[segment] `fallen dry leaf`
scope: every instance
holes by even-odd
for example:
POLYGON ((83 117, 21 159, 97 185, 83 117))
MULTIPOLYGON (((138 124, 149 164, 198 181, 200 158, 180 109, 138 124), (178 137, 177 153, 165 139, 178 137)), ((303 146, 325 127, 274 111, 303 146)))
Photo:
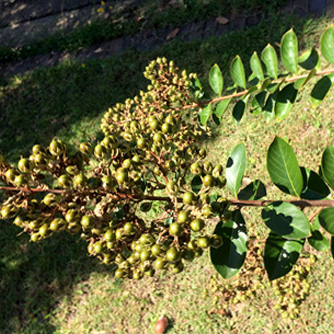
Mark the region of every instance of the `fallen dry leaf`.
POLYGON ((166 40, 169 40, 175 38, 179 31, 179 28, 176 28, 167 35, 166 40))
POLYGON ((220 16, 216 18, 216 22, 220 24, 224 25, 229 23, 229 19, 225 18, 227 17, 222 17, 220 16))
POLYGON ((155 329, 154 330, 156 334, 163 334, 166 329, 168 325, 168 319, 165 317, 163 316, 159 318, 155 325, 155 329))

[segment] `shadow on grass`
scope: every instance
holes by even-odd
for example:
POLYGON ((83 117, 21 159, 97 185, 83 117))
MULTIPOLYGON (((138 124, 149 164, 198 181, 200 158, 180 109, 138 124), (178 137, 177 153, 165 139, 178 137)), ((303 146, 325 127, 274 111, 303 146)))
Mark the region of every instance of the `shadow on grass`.
POLYGON ((100 125, 100 118, 105 110, 114 103, 122 101, 129 96, 133 96, 144 83, 137 78, 142 75, 143 68, 136 62, 135 55, 128 54, 125 62, 114 58, 108 61, 93 61, 88 64, 74 63, 69 63, 48 69, 40 69, 22 78, 12 78, 10 83, 2 87, 2 95, 0 89, 0 149, 9 161, 18 160, 20 155, 26 156, 30 154, 31 147, 36 144, 48 145, 54 136, 58 136, 72 144, 95 137, 100 125))
POLYGON ((101 265, 97 259, 87 256, 86 243, 78 240, 78 236, 72 236, 66 233, 54 235, 38 244, 29 243, 29 237, 25 234, 18 236, 20 229, 5 221, 1 221, 0 233, 0 271, 1 275, 0 280, 0 330, 1 334, 18 333, 30 333, 49 334, 54 333, 55 328, 48 319, 52 313, 58 301, 62 300, 65 295, 70 295, 75 284, 88 278, 91 272, 110 272, 110 276, 113 277, 113 268, 101 265))

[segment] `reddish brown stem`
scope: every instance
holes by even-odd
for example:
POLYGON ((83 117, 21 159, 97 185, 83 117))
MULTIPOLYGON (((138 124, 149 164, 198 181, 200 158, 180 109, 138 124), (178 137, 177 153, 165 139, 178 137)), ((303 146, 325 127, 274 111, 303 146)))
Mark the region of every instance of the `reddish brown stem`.
MULTIPOLYGON (((281 202, 283 202, 290 203, 301 208, 310 207, 334 207, 334 200, 287 200, 281 202)), ((239 200, 235 199, 230 201, 231 204, 237 206, 245 206, 260 207, 264 207, 271 204, 275 202, 280 202, 277 200, 239 200)))
MULTIPOLYGON (((302 199, 298 200, 282 200, 282 202, 290 203, 296 206, 301 208, 310 207, 334 207, 334 200, 307 200, 302 199)), ((0 186, 0 190, 13 191, 20 191, 30 193, 41 193, 45 192, 58 194, 65 193, 72 190, 60 189, 54 189, 34 188, 18 187, 0 186)), ((264 207, 269 205, 275 202, 279 202, 279 200, 246 200, 230 199, 229 201, 233 206, 237 206, 241 207, 245 206, 256 207, 264 207)), ((159 196, 147 195, 145 196, 133 194, 118 193, 114 193, 114 195, 120 198, 134 200, 166 201, 170 202, 173 200, 167 196, 159 196)), ((108 191, 102 188, 91 190, 83 190, 82 193, 95 193, 97 192, 101 195, 110 193, 108 191)), ((182 203, 182 198, 176 198, 177 203, 182 203)))

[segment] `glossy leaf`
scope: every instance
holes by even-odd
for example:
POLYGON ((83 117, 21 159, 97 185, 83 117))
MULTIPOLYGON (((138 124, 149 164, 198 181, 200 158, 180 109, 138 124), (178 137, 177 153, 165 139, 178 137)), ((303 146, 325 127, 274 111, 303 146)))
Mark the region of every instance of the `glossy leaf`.
POLYGON ((304 199, 313 200, 323 199, 330 195, 330 190, 327 186, 323 180, 320 175, 319 175, 313 171, 307 168, 301 167, 301 171, 303 178, 303 189, 300 197, 304 199))
POLYGON ((231 66, 231 75, 232 79, 237 86, 240 87, 244 89, 246 89, 246 79, 244 67, 241 58, 238 56, 236 56, 233 60, 231 66))
POLYGON ((221 118, 223 114, 226 110, 227 109, 229 104, 231 100, 231 98, 221 101, 217 104, 215 109, 213 113, 219 118, 221 118))
POLYGON ((295 84, 291 83, 287 85, 277 94, 277 100, 275 106, 275 115, 277 120, 280 121, 284 119, 288 114, 291 109, 293 104, 295 101, 297 94, 298 91, 294 88, 294 85, 295 84))
POLYGON ((276 186, 284 192, 295 196, 299 197, 303 188, 303 180, 301 172, 295 155, 292 149, 288 143, 282 139, 277 136, 271 145, 270 145, 267 156, 267 168, 271 179, 276 186))
POLYGON ((211 69, 209 73, 209 82, 212 89, 216 94, 220 96, 222 92, 223 88, 223 77, 220 69, 218 65, 216 63, 211 69))
POLYGON ((321 163, 321 168, 322 174, 325 180, 332 189, 334 189, 334 146, 327 146, 323 153, 321 163))
POLYGON ((244 96, 243 98, 245 101, 245 98, 250 98, 248 97, 254 93, 254 92, 259 91, 259 89, 257 85, 255 85, 251 86, 250 88, 248 88, 247 92, 244 96))
POLYGON ((170 217, 166 219, 164 223, 165 226, 169 226, 174 222, 174 218, 172 217, 170 217))
POLYGON ((319 230, 321 226, 319 220, 318 216, 313 220, 313 224, 311 225, 311 229, 312 231, 319 230))
POLYGON ((318 52, 314 49, 312 49, 305 52, 298 58, 298 62, 301 67, 309 71, 314 69, 318 66, 320 58, 318 52))
POLYGON ((318 219, 321 226, 328 232, 333 235, 334 235, 334 208, 332 207, 328 207, 330 208, 326 208, 322 209, 318 216, 318 219))
POLYGON ((323 252, 328 250, 330 245, 329 242, 325 236, 318 230, 314 230, 313 232, 312 230, 312 236, 307 239, 310 245, 315 249, 319 251, 323 251, 323 252))
POLYGON ((141 189, 144 193, 145 191, 147 186, 147 182, 145 177, 143 176, 142 175, 140 182, 141 189))
POLYGON ((251 108, 255 111, 261 112, 262 111, 265 104, 267 93, 264 91, 262 91, 254 96, 251 102, 251 108))
POLYGON ((190 85, 189 87, 190 91, 194 96, 195 101, 197 101, 204 96, 204 91, 201 82, 196 78, 192 78, 190 81, 190 85))
POLYGON ((267 227, 277 234, 287 239, 299 239, 308 237, 310 234, 310 225, 308 219, 304 213, 298 208, 292 204, 284 202, 279 201, 271 204, 265 207, 262 211, 262 217, 267 227))
POLYGON ((191 183, 191 188, 193 192, 197 194, 202 188, 203 184, 202 179, 199 175, 195 175, 192 180, 191 183))
POLYGON ((243 200, 258 200, 266 196, 266 189, 264 184, 259 180, 256 180, 249 184, 238 193, 238 199, 243 200))
POLYGON ((261 90, 265 90, 272 84, 273 80, 269 78, 268 78, 262 83, 261 88, 261 90))
POLYGON ((152 206, 152 202, 143 202, 140 206, 140 210, 143 212, 147 212, 151 210, 152 206))
POLYGON ((269 44, 268 44, 262 53, 261 58, 266 67, 267 74, 272 78, 277 79, 278 75, 278 64, 277 55, 275 49, 269 44))
POLYGON ((283 63, 287 70, 292 73, 297 73, 298 71, 298 42, 297 37, 292 28, 289 31, 284 34, 281 40, 281 45, 280 49, 281 57, 283 63))
POLYGON ((254 52, 251 58, 250 63, 251 68, 254 74, 260 81, 264 81, 264 76, 261 62, 257 54, 257 52, 254 52))
POLYGON ((323 56, 326 60, 327 61, 332 64, 334 63, 334 25, 332 25, 321 35, 320 46, 321 52, 323 56))
POLYGON ((240 122, 244 114, 245 109, 246 105, 244 101, 243 100, 239 100, 235 105, 233 109, 232 114, 233 118, 237 123, 240 122))
POLYGON ((277 96, 277 92, 274 93, 269 95, 263 108, 263 110, 262 114, 266 122, 268 123, 274 119, 275 115, 274 110, 275 112, 275 107, 277 96))
POLYGON ((227 184, 231 192, 232 192, 236 197, 240 188, 245 171, 246 167, 246 157, 245 144, 241 143, 234 147, 228 159, 226 167, 226 176, 227 184))
POLYGON ((200 120, 202 125, 206 125, 209 118, 211 114, 211 103, 209 103, 209 104, 200 110, 199 113, 200 120))
POLYGON ((218 118, 213 112, 212 114, 212 118, 215 124, 218 126, 221 124, 222 118, 218 118))
POLYGON ((297 80, 294 84, 294 88, 298 90, 299 89, 305 86, 307 82, 309 82, 316 74, 316 69, 312 69, 314 70, 311 70, 307 76, 307 77, 302 78, 297 80))
POLYGON ((311 99, 312 107, 314 108, 318 106, 323 100, 327 95, 333 84, 334 80, 334 75, 333 73, 328 75, 321 78, 316 84, 312 90, 311 95, 311 99))
POLYGON ((276 279, 286 275, 293 267, 293 266, 297 261, 304 244, 304 240, 287 240, 276 234, 271 232, 267 238, 264 250, 264 260, 265 268, 270 280, 276 279))
POLYGON ((212 264, 221 276, 227 279, 238 273, 245 261, 247 249, 247 238, 245 222, 241 213, 239 210, 233 212, 232 219, 224 223, 220 221, 217 225, 214 232, 222 237, 223 242, 222 246, 216 249, 211 247, 210 250, 210 256, 212 264))

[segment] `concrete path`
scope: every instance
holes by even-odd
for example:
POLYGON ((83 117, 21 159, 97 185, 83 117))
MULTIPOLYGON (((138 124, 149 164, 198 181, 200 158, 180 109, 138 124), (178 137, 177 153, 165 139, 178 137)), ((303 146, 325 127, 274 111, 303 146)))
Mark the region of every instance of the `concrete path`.
MULTIPOLYGON (((84 24, 94 19, 107 18, 115 12, 129 11, 135 6, 139 5, 142 0, 108 1, 108 5, 112 6, 112 12, 107 10, 102 13, 96 12, 100 6, 100 2, 89 0, 1 0, 0 5, 0 45, 11 45, 17 47, 24 45, 35 39, 40 39, 63 29, 68 30, 84 24)), ((186 41, 205 38, 216 35, 221 35, 234 30, 246 29, 257 24, 266 17, 266 13, 258 13, 247 16, 237 16, 227 15, 228 22, 224 22, 214 19, 204 22, 188 23, 170 30, 164 30, 141 33, 134 36, 126 36, 103 42, 80 51, 75 54, 69 54, 64 52, 33 56, 25 59, 0 66, 0 77, 7 77, 28 72, 42 66, 53 66, 66 59, 78 59, 83 62, 95 58, 99 59, 120 54, 131 47, 140 50, 154 49, 164 43, 168 43, 171 35, 176 35, 171 39, 180 39, 186 41)), ((298 16, 302 17, 310 15, 321 15, 325 13, 334 18, 334 0, 288 0, 286 6, 281 9, 282 14, 288 14, 293 13, 298 16)))

